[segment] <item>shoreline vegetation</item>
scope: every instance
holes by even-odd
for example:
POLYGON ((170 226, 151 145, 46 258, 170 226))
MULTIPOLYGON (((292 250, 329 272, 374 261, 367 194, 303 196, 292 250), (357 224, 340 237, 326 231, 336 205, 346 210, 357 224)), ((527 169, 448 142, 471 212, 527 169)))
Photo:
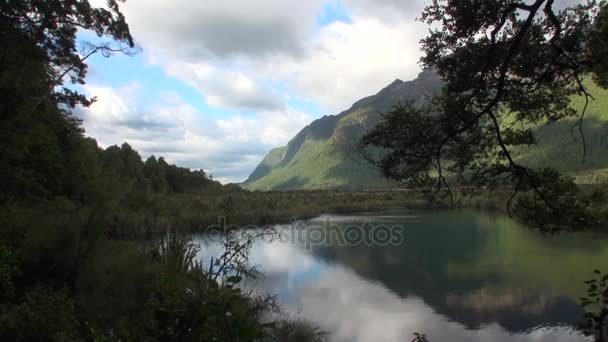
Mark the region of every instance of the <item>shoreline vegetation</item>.
POLYGON ((115 2, 108 9, 92 7, 87 0, 66 6, 64 1, 45 2, 9 1, 1 5, 0 40, 5 48, 0 53, 0 188, 0 341, 234 341, 273 340, 272 336, 283 336, 285 341, 291 341, 299 331, 306 332, 306 341, 316 341, 320 335, 312 328, 295 329, 290 327, 308 325, 289 318, 269 322, 267 315, 278 310, 273 297, 259 295, 240 286, 242 278, 253 271, 246 267, 246 252, 227 244, 225 256, 203 265, 197 258, 197 248, 185 234, 177 231, 184 221, 178 214, 187 212, 195 203, 200 214, 208 207, 229 211, 234 205, 235 197, 219 195, 236 190, 214 181, 203 170, 191 170, 168 164, 163 158, 150 157, 145 161, 127 144, 101 149, 95 140, 85 136, 80 120, 73 111, 80 106, 87 107, 95 101, 63 85, 66 74, 73 84, 85 84, 87 65, 76 47, 76 32, 90 30, 110 41, 101 46, 83 46, 91 53, 100 52, 107 56, 118 52, 130 53, 134 44, 123 15, 115 2), (141 239, 124 239, 154 229, 167 236, 155 245, 142 245, 141 239), (205 195, 197 199, 191 192, 205 195))
MULTIPOLYGON (((285 224, 293 221, 310 219, 323 214, 342 214, 401 209, 405 210, 438 209, 473 209, 493 211, 509 215, 507 204, 511 195, 509 189, 479 189, 468 187, 453 189, 451 195, 445 191, 435 195, 428 191, 398 189, 392 190, 347 191, 335 190, 310 190, 277 192, 247 191, 231 188, 226 192, 194 193, 174 194, 150 197, 142 202, 140 208, 116 215, 115 227, 107 233, 115 237, 135 237, 161 233, 168 227, 174 227, 189 233, 204 232, 207 228, 218 224, 220 217, 224 219, 226 225, 243 227, 285 224)), ((595 200, 592 205, 601 221, 593 228, 599 231, 603 231, 608 213, 608 202, 605 195, 608 185, 600 184, 581 188, 595 200)), ((513 219, 526 220, 515 212, 513 219)))
MULTIPOLYGON (((188 236, 216 224, 220 216, 225 217, 227 225, 264 225, 286 223, 293 219, 307 219, 326 213, 350 213, 398 209, 443 209, 453 207, 448 192, 435 193, 432 189, 420 190, 341 191, 337 190, 275 192, 244 191, 233 185, 222 185, 210 179, 202 172, 178 168, 153 157, 142 163, 137 153, 125 145, 97 150, 99 160, 95 176, 79 185, 74 192, 58 193, 47 198, 22 197, 12 194, 13 200, 4 202, 0 211, 2 234, 0 246, 1 286, 5 295, 0 313, 0 338, 11 340, 54 339, 129 340, 164 340, 177 334, 229 340, 319 341, 327 337, 319 329, 297 318, 285 317, 268 321, 269 314, 281 311, 273 297, 241 292, 240 282, 253 274, 247 264, 247 250, 228 243, 224 257, 217 260, 196 260, 198 247, 188 236), (160 236, 168 238, 151 247, 147 241, 160 236), (205 330, 187 330, 196 325, 205 330), (235 264, 231 255, 240 254, 235 264)), ((463 188, 452 189, 456 208, 472 208, 504 212, 510 193, 505 190, 463 188)), ((584 190, 591 193, 602 187, 594 186, 584 190)))

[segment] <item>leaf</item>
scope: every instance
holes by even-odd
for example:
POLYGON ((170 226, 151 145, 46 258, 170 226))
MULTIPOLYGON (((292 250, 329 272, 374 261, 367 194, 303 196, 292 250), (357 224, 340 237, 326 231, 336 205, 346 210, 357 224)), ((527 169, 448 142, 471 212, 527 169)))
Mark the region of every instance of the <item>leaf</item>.
POLYGON ((227 278, 227 282, 229 283, 236 284, 240 283, 242 281, 242 277, 240 276, 231 276, 227 278))

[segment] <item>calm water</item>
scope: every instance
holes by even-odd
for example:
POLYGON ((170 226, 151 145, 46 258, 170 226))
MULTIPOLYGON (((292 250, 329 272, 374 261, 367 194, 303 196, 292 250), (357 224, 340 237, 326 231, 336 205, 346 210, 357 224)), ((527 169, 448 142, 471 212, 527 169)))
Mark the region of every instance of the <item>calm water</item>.
MULTIPOLYGON (((545 236, 521 227, 504 216, 472 211, 375 212, 356 215, 328 215, 306 222, 307 226, 322 225, 328 220, 342 229, 350 225, 399 225, 404 227, 404 240, 399 245, 318 245, 307 250, 303 244, 277 241, 271 243, 259 242, 252 250, 252 262, 260 266, 265 275, 261 288, 277 295, 286 311, 311 321, 330 333, 334 341, 410 341, 413 332, 425 332, 432 341, 585 341, 571 327, 581 316, 577 298, 584 294, 584 280, 591 279, 593 268, 608 269, 608 241, 591 235, 569 234, 558 236, 545 236)), ((203 245, 205 257, 218 253, 218 248, 201 237, 197 237, 203 245)), ((289 226, 280 226, 283 236, 293 234, 289 226)))

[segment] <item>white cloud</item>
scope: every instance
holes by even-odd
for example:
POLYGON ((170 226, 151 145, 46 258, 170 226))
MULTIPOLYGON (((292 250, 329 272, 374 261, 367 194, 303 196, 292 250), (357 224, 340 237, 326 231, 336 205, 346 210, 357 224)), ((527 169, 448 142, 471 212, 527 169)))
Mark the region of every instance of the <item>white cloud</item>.
POLYGON ((294 74, 296 78, 295 84, 298 92, 303 96, 319 102, 321 106, 332 113, 347 109, 352 103, 361 98, 375 93, 397 78, 414 79, 420 69, 417 63, 420 57, 418 42, 424 35, 424 29, 415 23, 402 23, 386 24, 372 18, 364 18, 350 24, 337 22, 326 27, 315 40, 316 53, 303 60, 287 67, 288 71, 294 74))
POLYGON ((177 94, 170 92, 160 94, 157 102, 146 107, 136 101, 138 85, 132 84, 115 90, 109 87, 85 86, 85 92, 98 96, 98 101, 89 108, 80 111, 87 134, 96 138, 102 147, 127 142, 145 158, 151 155, 164 156, 168 161, 192 168, 202 168, 215 175, 223 182, 238 182, 244 180, 271 147, 284 144, 312 119, 306 114, 289 108, 285 111, 277 112, 267 111, 248 116, 234 116, 230 118, 215 120, 204 119, 203 115, 192 106, 183 102, 177 94))
POLYGON ((142 46, 149 63, 161 67, 168 76, 179 79, 196 89, 207 104, 220 109, 237 109, 241 114, 212 121, 201 118, 201 113, 191 105, 167 95, 155 104, 143 104, 136 101, 137 83, 118 90, 105 87, 88 87, 88 92, 101 98, 87 113, 85 124, 88 133, 105 145, 120 143, 126 140, 145 154, 162 154, 185 166, 205 168, 229 181, 244 180, 269 149, 284 144, 311 120, 311 116, 287 105, 290 98, 318 104, 323 114, 337 114, 359 99, 377 92, 396 78, 413 79, 420 69, 417 63, 420 55, 418 42, 427 30, 422 23, 412 21, 422 7, 420 2, 353 0, 342 0, 352 19, 351 23, 337 22, 321 27, 316 23, 324 4, 332 1, 317 0, 294 2, 278 0, 223 1, 155 0, 130 0, 121 5, 136 41, 142 46))
MULTIPOLYGON (((133 95, 141 85, 136 82, 134 82, 119 89, 114 89, 106 87, 90 86, 87 87, 87 93, 98 98, 94 106, 96 110, 90 112, 90 119, 99 122, 118 122, 127 120, 128 118, 126 114, 129 113, 129 109, 134 105, 129 96, 122 97, 117 94, 121 93, 127 95, 133 95), (108 101, 104 99, 114 98, 114 101, 108 101)), ((130 113, 131 115, 136 113, 130 113)))
POLYGON ((273 54, 294 55, 301 53, 306 37, 314 26, 317 12, 320 8, 321 1, 317 0, 300 1, 264 0, 250 0, 246 1, 230 0, 217 1, 161 0, 130 0, 125 3, 123 7, 127 19, 136 38, 142 41, 148 48, 156 50, 165 50, 170 54, 189 61, 198 61, 202 59, 247 56, 265 56, 273 54))
POLYGON ((261 142, 263 144, 270 146, 279 146, 284 144, 290 140, 298 131, 310 122, 310 118, 307 114, 290 109, 285 112, 264 112, 252 118, 240 116, 233 117, 227 120, 218 120, 216 123, 221 130, 225 132, 226 138, 247 143, 261 142))
POLYGON ((423 8, 422 1, 406 2, 391 0, 374 1, 368 0, 346 0, 343 4, 352 15, 353 23, 335 22, 325 27, 316 27, 316 18, 321 13, 322 1, 289 2, 273 0, 237 2, 232 0, 219 2, 177 0, 169 2, 158 0, 130 0, 125 5, 124 10, 135 37, 140 41, 153 63, 162 65, 168 74, 183 80, 200 91, 211 105, 252 111, 259 110, 275 110, 284 106, 285 97, 268 85, 288 86, 291 93, 287 96, 300 97, 320 103, 325 114, 332 114, 345 109, 358 99, 380 90, 396 78, 411 79, 421 70, 417 63, 420 56, 419 41, 426 33, 425 24, 413 20, 423 8))
POLYGON ((130 0, 121 5, 136 41, 142 46, 150 63, 163 68, 167 75, 181 80, 196 89, 207 104, 220 109, 236 109, 243 114, 212 121, 202 119, 200 112, 174 95, 166 94, 155 104, 141 104, 135 98, 142 85, 134 83, 119 89, 89 86, 87 90, 101 99, 86 113, 85 124, 88 132, 105 145, 128 141, 146 154, 165 154, 172 160, 186 166, 204 167, 228 181, 244 179, 269 149, 285 143, 311 120, 310 115, 287 105, 289 98, 317 103, 323 114, 337 114, 359 99, 377 92, 396 78, 413 79, 420 70, 418 62, 420 55, 419 40, 425 36, 427 27, 416 20, 428 0, 340 0, 352 20, 348 23, 336 22, 320 27, 317 21, 325 3, 335 4, 334 0, 285 1, 281 0, 217 1, 167 0, 130 0))
POLYGON ((257 82, 241 71, 223 70, 204 63, 195 63, 173 62, 166 67, 167 73, 171 76, 179 78, 183 80, 204 94, 207 103, 216 107, 223 107, 234 108, 244 110, 277 110, 284 109, 285 104, 281 94, 264 88, 257 82))
POLYGON ((400 0, 343 0, 345 6, 350 9, 354 17, 373 17, 385 22, 408 21, 412 21, 420 15, 425 5, 430 1, 420 0, 410 0, 406 1, 400 0))

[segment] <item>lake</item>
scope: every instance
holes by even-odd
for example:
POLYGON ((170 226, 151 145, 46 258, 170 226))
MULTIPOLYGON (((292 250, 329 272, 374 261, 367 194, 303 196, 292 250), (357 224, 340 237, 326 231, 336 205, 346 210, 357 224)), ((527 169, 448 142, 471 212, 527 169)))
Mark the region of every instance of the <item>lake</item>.
MULTIPOLYGON (((265 275, 259 284, 264 290, 277 295, 285 311, 312 322, 328 333, 334 341, 411 341, 414 332, 424 333, 433 341, 586 341, 571 326, 582 318, 577 299, 586 292, 584 281, 593 278, 592 269, 608 269, 608 240, 589 234, 544 235, 521 226, 503 214, 468 211, 396 211, 350 215, 324 215, 315 219, 289 225, 276 226, 282 237, 271 242, 258 241, 251 250, 251 259, 265 275), (369 235, 378 241, 364 241, 353 227, 365 227, 362 232, 380 227, 380 232, 369 235), (319 234, 328 227, 337 235, 348 234, 322 243, 319 234), (302 238, 302 227, 308 232, 313 231, 313 242, 302 238)), ((200 234, 194 238, 202 244, 204 259, 219 254, 218 247, 200 234)))

